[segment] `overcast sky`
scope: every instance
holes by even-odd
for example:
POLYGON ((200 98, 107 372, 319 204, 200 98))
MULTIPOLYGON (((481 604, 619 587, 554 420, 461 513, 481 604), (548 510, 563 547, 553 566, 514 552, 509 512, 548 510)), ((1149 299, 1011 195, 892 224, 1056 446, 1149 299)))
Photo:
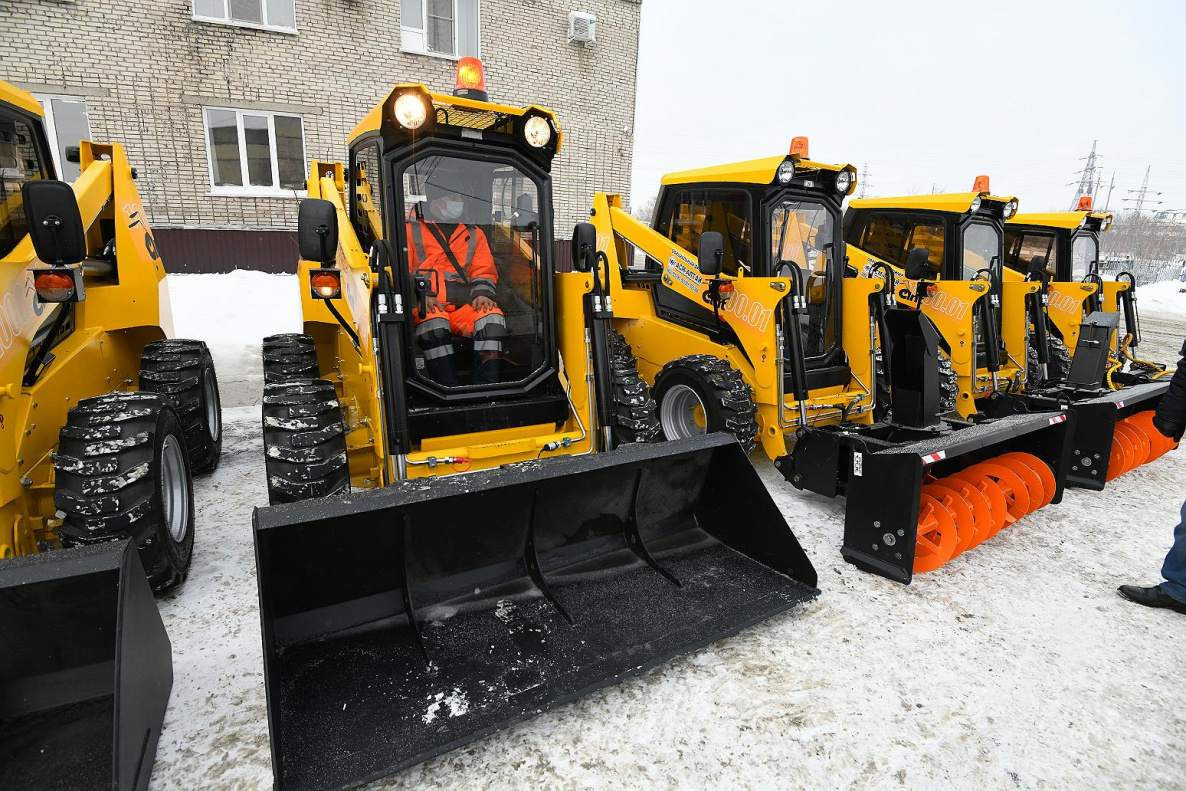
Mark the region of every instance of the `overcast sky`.
POLYGON ((813 0, 643 0, 632 189, 637 204, 655 193, 665 172, 785 153, 793 135, 809 135, 811 159, 867 166, 869 196, 970 190, 975 174, 990 174, 993 193, 1019 196, 1021 211, 1067 210, 1092 140, 1097 138, 1104 183, 1096 206, 1102 208, 1115 171, 1112 211, 1139 185, 1151 164, 1150 193, 1160 191, 1161 208, 1186 210, 1186 2, 915 2, 825 2, 813 0))

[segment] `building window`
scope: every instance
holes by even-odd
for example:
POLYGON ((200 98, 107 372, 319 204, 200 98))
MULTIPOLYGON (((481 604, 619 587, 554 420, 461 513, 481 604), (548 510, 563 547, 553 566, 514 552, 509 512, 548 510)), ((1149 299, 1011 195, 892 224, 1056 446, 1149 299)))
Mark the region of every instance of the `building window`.
POLYGON ((81 141, 91 139, 91 134, 86 104, 84 99, 80 97, 45 95, 39 94, 34 96, 42 106, 45 114, 46 128, 53 161, 57 172, 63 181, 74 182, 80 174, 80 163, 67 161, 66 148, 78 147, 81 141))
POLYGON ((307 171, 302 118, 296 115, 224 108, 206 108, 204 114, 212 190, 212 194, 231 195, 246 195, 303 196, 307 171))
POLYGON ((469 56, 480 57, 479 36, 479 0, 401 0, 401 48, 405 51, 451 58, 469 56))
POLYGON ((193 0, 193 20, 211 22, 292 33, 296 32, 295 0, 193 0))

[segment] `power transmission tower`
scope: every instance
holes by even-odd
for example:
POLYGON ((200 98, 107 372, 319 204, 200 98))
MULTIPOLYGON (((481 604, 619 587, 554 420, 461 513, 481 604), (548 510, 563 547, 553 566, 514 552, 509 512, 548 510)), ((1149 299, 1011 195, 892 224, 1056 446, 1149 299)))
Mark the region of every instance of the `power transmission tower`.
POLYGON ((1127 190, 1128 193, 1137 193, 1135 198, 1129 197, 1123 198, 1123 202, 1130 202, 1134 203, 1133 209, 1136 215, 1139 216, 1146 203, 1150 203, 1154 206, 1162 204, 1162 200, 1152 201, 1149 196, 1158 196, 1162 194, 1161 192, 1148 193, 1148 185, 1151 168, 1151 164, 1147 169, 1143 182, 1139 190, 1127 190))
POLYGON ((867 188, 869 187, 867 163, 863 163, 859 178, 859 188, 858 199, 862 199, 866 197, 867 188))
MULTIPOLYGON (((1075 196, 1071 203, 1070 210, 1076 210, 1081 197, 1093 195, 1096 184, 1097 162, 1096 145, 1098 141, 1093 140, 1092 149, 1087 157, 1085 167, 1079 172, 1080 177, 1075 196)), ((1067 186, 1075 185, 1074 181, 1067 186)))
POLYGON ((1115 181, 1115 171, 1112 175, 1109 187, 1108 196, 1105 204, 1104 211, 1107 211, 1110 204, 1110 198, 1114 187, 1115 181))

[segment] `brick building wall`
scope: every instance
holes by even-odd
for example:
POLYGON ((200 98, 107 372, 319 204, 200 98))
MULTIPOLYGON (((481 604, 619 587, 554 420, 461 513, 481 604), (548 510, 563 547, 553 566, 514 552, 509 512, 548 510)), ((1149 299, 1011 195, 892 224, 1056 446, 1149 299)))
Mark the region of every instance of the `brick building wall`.
MULTIPOLYGON (((192 0, 143 0, 134 4, 111 0, 0 0, 0 77, 35 93, 84 97, 93 140, 122 142, 139 174, 137 182, 169 265, 171 246, 177 248, 171 270, 226 269, 229 263, 246 268, 294 268, 296 256, 276 258, 277 243, 258 245, 249 240, 295 229, 298 197, 212 196, 202 108, 217 106, 301 114, 307 158, 344 160, 347 135, 365 113, 397 82, 423 82, 434 90, 448 92, 454 83, 454 60, 400 51, 400 0, 295 0, 297 34, 194 21, 192 0), (170 235, 169 229, 199 229, 223 233, 170 235), (195 238, 214 248, 205 267, 202 247, 195 238)), ((491 100, 514 105, 540 104, 557 112, 565 142, 553 169, 557 238, 568 238, 573 224, 585 217, 594 191, 630 193, 640 0, 480 0, 480 44, 491 100), (590 46, 567 43, 567 14, 577 9, 597 16, 597 42, 590 46)))

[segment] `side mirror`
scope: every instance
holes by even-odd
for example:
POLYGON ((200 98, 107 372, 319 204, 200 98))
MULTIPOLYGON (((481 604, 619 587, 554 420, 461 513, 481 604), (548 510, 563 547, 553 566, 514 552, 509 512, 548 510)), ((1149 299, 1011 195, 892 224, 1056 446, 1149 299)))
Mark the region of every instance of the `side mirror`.
POLYGON ((701 234, 699 242, 698 255, 698 265, 700 273, 708 276, 715 277, 721 273, 723 266, 724 247, 722 233, 709 231, 701 234))
POLYGON ((86 239, 79 208, 73 189, 66 182, 51 180, 28 181, 22 188, 23 203, 29 232, 36 254, 41 261, 54 266, 76 264, 86 257, 86 239))
POLYGON ((533 200, 529 194, 524 193, 516 200, 516 208, 511 217, 511 225, 513 230, 517 232, 524 232, 538 228, 538 214, 534 209, 533 200))
POLYGON ((596 254, 597 233, 594 224, 583 222, 575 225, 571 245, 573 265, 578 272, 588 272, 592 269, 596 254))
POLYGON ((318 262, 324 265, 332 264, 336 260, 338 244, 338 230, 336 210, 333 204, 327 200, 306 198, 301 201, 298 213, 298 245, 301 259, 318 262))
POLYGON ((929 251, 924 247, 914 247, 909 251, 904 267, 904 273, 906 278, 910 280, 921 280, 925 278, 928 273, 929 265, 929 251))
POLYGON ((1047 258, 1044 256, 1034 256, 1030 261, 1028 268, 1028 275, 1033 276, 1044 274, 1046 272, 1047 258))

